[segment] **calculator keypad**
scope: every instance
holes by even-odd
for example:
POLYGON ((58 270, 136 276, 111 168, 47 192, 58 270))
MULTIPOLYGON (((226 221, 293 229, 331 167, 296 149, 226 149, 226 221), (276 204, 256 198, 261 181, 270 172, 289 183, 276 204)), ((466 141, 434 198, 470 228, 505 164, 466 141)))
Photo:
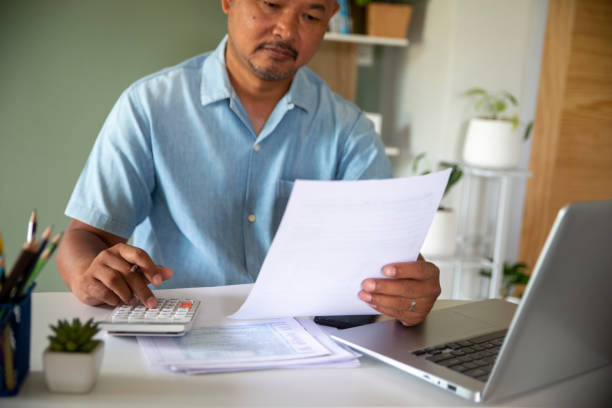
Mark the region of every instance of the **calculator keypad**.
POLYGON ((109 319, 114 323, 189 323, 194 317, 199 301, 190 299, 166 298, 157 298, 159 304, 154 308, 148 308, 141 303, 139 303, 133 306, 127 305, 118 306, 113 312, 109 319))

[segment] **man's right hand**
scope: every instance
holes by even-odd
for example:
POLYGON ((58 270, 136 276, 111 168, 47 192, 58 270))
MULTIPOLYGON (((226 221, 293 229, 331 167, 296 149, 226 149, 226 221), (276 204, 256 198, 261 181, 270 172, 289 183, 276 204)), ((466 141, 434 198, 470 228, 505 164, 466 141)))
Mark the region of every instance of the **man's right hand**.
POLYGON ((155 264, 144 250, 124 243, 119 243, 99 253, 84 273, 77 275, 72 284, 71 288, 74 294, 83 302, 90 305, 96 305, 104 303, 114 306, 122 303, 133 305, 140 299, 144 305, 150 308, 157 306, 157 300, 146 284, 151 283, 157 286, 172 276, 172 270, 155 264))
POLYGON ((67 230, 58 251, 57 264, 60 274, 71 291, 84 303, 90 305, 107 304, 113 306, 121 304, 135 304, 139 298, 148 307, 156 307, 157 301, 147 285, 151 283, 156 286, 172 277, 172 270, 155 264, 144 250, 127 244, 126 239, 91 226, 77 220, 73 220, 67 230))

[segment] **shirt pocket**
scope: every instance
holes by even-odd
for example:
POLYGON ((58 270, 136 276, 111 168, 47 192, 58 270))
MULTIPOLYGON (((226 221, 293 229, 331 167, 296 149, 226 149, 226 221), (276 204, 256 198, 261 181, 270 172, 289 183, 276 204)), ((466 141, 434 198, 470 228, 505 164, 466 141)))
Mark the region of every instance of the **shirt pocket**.
POLYGON ((274 206, 273 223, 273 235, 275 234, 280 224, 283 215, 285 210, 292 190, 294 185, 294 181, 280 180, 277 183, 276 194, 274 206))

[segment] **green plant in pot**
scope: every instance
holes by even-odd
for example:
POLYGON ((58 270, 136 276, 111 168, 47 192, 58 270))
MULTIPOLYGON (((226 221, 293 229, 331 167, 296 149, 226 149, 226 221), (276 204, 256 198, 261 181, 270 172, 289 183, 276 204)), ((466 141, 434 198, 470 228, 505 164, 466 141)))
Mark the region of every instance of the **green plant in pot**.
MULTIPOLYGON (((522 298, 522 292, 518 294, 517 288, 524 287, 528 282, 530 275, 527 274, 528 266, 522 262, 518 262, 511 264, 504 262, 503 269, 503 282, 500 294, 504 297, 511 297, 522 298)), ((491 271, 482 269, 484 270, 480 270, 480 275, 485 278, 491 279, 491 271)))
MULTIPOLYGON (((432 258, 448 257, 454 255, 456 250, 457 222, 457 215, 455 210, 451 206, 441 204, 437 210, 421 250, 424 256, 432 258)), ((443 196, 446 197, 453 187, 459 182, 463 175, 463 172, 457 164, 443 161, 438 164, 440 169, 450 168, 451 172, 443 196)), ((412 170, 414 174, 424 174, 431 173, 429 169, 419 171, 420 164, 425 157, 425 153, 421 153, 415 157, 413 161, 412 170)))
POLYGON ((67 320, 60 320, 54 325, 49 325, 54 334, 48 336, 49 344, 43 355, 43 364, 47 386, 52 392, 83 393, 89 392, 93 387, 99 374, 104 348, 104 342, 94 338, 99 331, 98 325, 90 318, 84 325, 78 318, 74 318, 71 323, 67 320))
POLYGON ((464 162, 471 165, 488 168, 516 168, 520 164, 521 142, 529 138, 532 128, 532 122, 525 125, 522 137, 519 131, 521 124, 517 113, 518 99, 508 91, 501 91, 496 93, 490 92, 484 89, 475 87, 465 91, 464 96, 472 99, 474 112, 477 116, 469 121, 463 153, 464 162))

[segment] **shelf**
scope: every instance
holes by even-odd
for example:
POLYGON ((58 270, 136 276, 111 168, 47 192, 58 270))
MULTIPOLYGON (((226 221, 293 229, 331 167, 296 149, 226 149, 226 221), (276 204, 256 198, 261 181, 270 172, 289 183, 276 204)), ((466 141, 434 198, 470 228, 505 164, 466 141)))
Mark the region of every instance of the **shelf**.
POLYGON ((458 163, 461 167, 465 174, 478 176, 485 177, 518 177, 527 178, 531 177, 532 173, 528 170, 517 168, 499 169, 495 169, 479 167, 474 166, 463 163, 458 163))
POLYGON ((332 32, 327 32, 323 39, 327 41, 344 42, 356 44, 379 45, 397 47, 407 47, 409 43, 407 39, 383 37, 377 37, 360 34, 343 34, 332 32))
POLYGON ((456 256, 447 256, 429 257, 425 256, 426 260, 440 266, 454 266, 458 264, 465 268, 477 268, 492 269, 494 265, 491 261, 484 258, 474 257, 464 258, 460 258, 456 256))
POLYGON ((398 147, 394 147, 386 146, 385 149, 385 154, 390 157, 400 156, 400 150, 398 147))

